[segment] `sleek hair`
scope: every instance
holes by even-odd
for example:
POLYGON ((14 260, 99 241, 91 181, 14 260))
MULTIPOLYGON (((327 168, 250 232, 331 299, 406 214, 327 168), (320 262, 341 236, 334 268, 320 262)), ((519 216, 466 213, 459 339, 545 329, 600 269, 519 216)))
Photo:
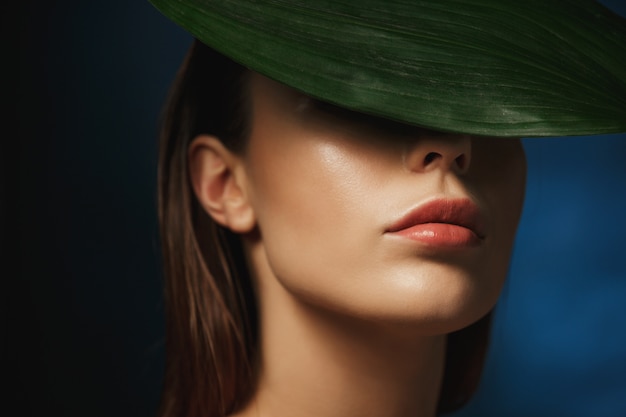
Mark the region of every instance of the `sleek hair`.
MULTIPOLYGON (((257 305, 240 238, 211 219, 195 199, 188 173, 188 145, 197 134, 210 134, 219 138, 227 148, 240 153, 244 148, 249 134, 251 114, 248 81, 250 71, 195 40, 177 76, 165 110, 160 146, 159 175, 159 217, 165 281, 166 323, 166 371, 160 413, 160 417, 223 417, 243 407, 254 392, 258 371, 258 328, 257 305)), ((465 403, 477 387, 487 346, 491 312, 478 322, 448 336, 445 373, 437 413, 452 411, 465 403)))

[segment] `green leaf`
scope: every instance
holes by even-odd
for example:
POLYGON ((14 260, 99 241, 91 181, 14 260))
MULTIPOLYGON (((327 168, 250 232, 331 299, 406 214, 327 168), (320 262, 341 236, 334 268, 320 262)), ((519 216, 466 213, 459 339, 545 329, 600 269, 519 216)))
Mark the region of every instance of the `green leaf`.
POLYGON ((443 0, 434 1, 390 0, 319 1, 308 0, 150 0, 158 9, 201 41, 247 67, 319 99, 351 109, 437 130, 483 135, 516 137, 579 135, 626 132, 626 21, 596 2, 588 0, 443 0))

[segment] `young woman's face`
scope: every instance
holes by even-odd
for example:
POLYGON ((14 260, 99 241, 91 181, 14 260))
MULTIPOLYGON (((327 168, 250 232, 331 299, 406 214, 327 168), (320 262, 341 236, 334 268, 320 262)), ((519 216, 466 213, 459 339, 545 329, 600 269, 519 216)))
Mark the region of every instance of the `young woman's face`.
POLYGON ((314 306, 361 318, 420 324, 425 332, 448 332, 465 326, 478 319, 493 307, 505 279, 516 228, 522 207, 525 177, 525 157, 519 140, 473 137, 438 133, 330 109, 282 85, 255 74, 251 81, 253 111, 250 141, 243 157, 247 182, 246 191, 257 220, 258 238, 270 268, 270 276, 258 279, 275 279, 295 298, 314 306))

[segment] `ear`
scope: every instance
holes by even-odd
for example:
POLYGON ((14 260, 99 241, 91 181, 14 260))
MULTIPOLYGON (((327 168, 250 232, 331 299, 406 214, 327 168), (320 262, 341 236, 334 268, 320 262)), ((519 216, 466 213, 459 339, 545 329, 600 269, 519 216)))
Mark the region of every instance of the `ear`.
POLYGON ((196 197, 206 212, 218 223, 230 229, 236 233, 243 233, 250 232, 256 224, 254 213, 245 192, 246 179, 243 164, 240 158, 222 144, 216 137, 208 135, 200 135, 191 142, 188 152, 189 171, 192 184, 196 197))

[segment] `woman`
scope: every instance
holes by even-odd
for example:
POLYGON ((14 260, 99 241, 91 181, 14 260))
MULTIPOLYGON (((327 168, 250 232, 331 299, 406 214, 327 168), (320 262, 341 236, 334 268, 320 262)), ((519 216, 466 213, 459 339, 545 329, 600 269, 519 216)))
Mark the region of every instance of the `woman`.
MULTIPOLYGON (((611 100, 601 116, 591 110, 592 99, 576 107, 567 97, 553 98, 563 84, 544 91, 545 74, 506 85, 508 73, 519 66, 495 66, 476 75, 473 63, 500 55, 470 52, 466 71, 445 74, 455 63, 416 67, 412 46, 384 12, 427 15, 423 5, 407 4, 405 9, 387 2, 359 5, 357 24, 338 6, 320 17, 302 20, 325 9, 264 6, 241 1, 238 18, 218 4, 192 2, 182 5, 172 2, 154 2, 203 41, 244 63, 250 70, 196 42, 178 78, 167 115, 161 153, 161 219, 168 292, 168 371, 162 415, 274 415, 357 415, 430 416, 453 409, 467 400, 477 382, 486 343, 489 315, 503 283, 523 197, 524 159, 520 141, 499 136, 602 132, 624 129, 624 115, 617 92, 626 82, 605 60, 610 87, 593 88, 611 100), (363 29, 380 41, 381 49, 337 49, 349 58, 329 52, 329 42, 289 44, 293 39, 311 39, 329 19, 355 43, 363 29), (421 75, 441 66, 428 83, 412 89, 407 67, 421 75), (269 45, 283 45, 295 64, 280 59, 269 45), (257 12, 266 13, 264 22, 255 21, 257 12), (389 64, 397 76, 385 78, 389 64), (275 22, 296 22, 282 29, 275 22)), ((446 51, 445 41, 461 35, 446 26, 429 43, 443 42, 436 57, 461 53, 455 44, 446 51)), ((498 19, 494 9, 470 17, 498 19)), ((448 16, 450 9, 443 8, 431 16, 448 16)))

